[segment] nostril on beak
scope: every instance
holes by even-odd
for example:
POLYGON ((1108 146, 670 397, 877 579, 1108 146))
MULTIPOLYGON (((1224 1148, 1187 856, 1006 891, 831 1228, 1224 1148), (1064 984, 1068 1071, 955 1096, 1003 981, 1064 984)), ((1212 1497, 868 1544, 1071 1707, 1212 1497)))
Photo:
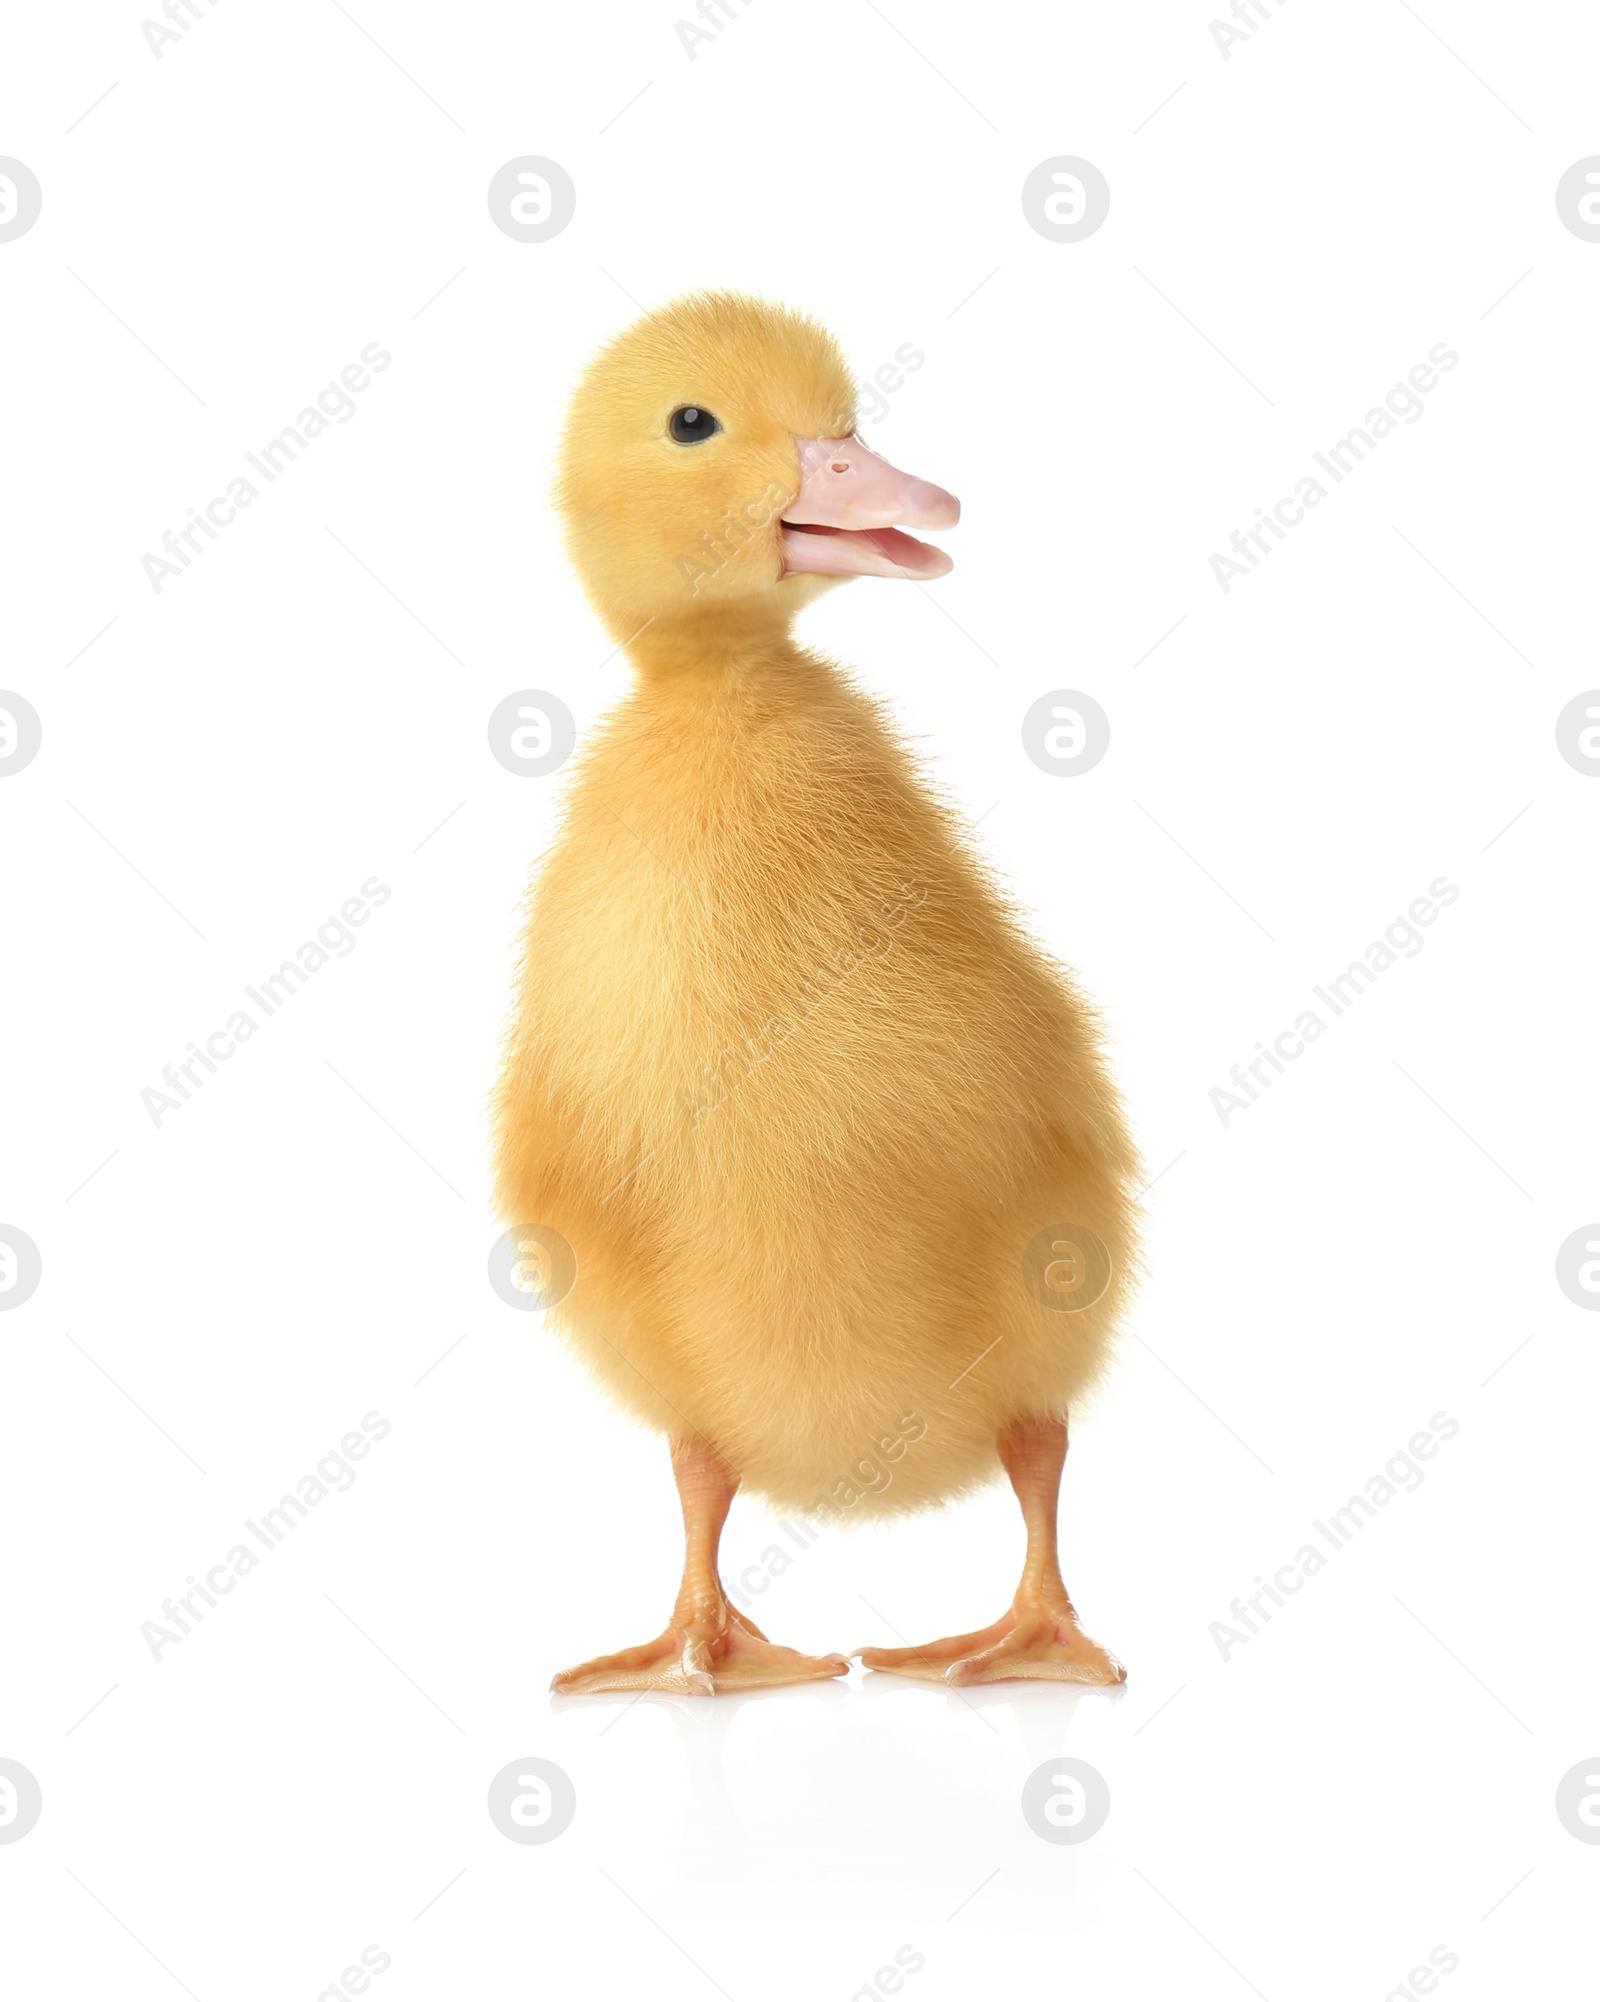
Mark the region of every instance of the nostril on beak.
POLYGON ((830 470, 838 475, 852 470, 850 464, 847 460, 837 459, 831 462, 830 470))

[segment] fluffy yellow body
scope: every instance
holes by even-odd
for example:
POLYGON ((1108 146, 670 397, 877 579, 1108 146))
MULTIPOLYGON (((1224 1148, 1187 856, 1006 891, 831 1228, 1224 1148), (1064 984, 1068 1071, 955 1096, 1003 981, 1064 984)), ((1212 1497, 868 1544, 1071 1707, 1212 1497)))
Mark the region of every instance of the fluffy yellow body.
POLYGON ((998 1471, 997 1438, 1018 1417, 1060 1413, 1101 1369, 1136 1255, 1130 1193, 1136 1165, 1088 1005, 1024 932, 870 699, 836 667, 782 643, 672 662, 661 658, 589 747, 572 781, 563 834, 543 865, 531 901, 520 1002, 500 1093, 500 1208, 508 1221, 552 1224, 573 1243, 579 1274, 556 1322, 617 1401, 665 1433, 701 1432, 750 1486, 786 1506, 911 1507, 954 1494, 998 1471), (1078 1313, 1044 1306, 1027 1284, 1023 1259, 1038 1232, 1059 1224, 1088 1228, 1110 1249, 1113 1277, 1098 1303, 1078 1313))

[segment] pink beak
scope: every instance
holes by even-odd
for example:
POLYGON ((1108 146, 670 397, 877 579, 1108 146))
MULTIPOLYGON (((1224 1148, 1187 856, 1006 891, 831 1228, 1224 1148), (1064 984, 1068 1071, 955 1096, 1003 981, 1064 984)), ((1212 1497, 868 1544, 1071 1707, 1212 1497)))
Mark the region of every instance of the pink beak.
POLYGON ((898 525, 946 529, 959 521, 960 503, 947 491, 901 472, 853 437, 838 439, 797 438, 801 476, 800 491, 782 518, 781 553, 786 571, 835 576, 870 575, 926 580, 944 575, 954 566, 943 551, 902 532, 898 525))

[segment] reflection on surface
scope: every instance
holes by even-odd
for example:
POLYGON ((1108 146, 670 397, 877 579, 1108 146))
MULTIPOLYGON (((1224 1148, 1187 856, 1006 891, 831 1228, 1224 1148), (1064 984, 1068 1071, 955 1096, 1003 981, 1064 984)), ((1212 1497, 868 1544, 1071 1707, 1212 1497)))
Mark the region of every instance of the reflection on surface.
POLYGON ((632 1811, 622 1819, 607 1806, 604 1821, 612 1854, 673 1877, 686 1889, 825 1881, 848 1901, 915 1884, 955 1909, 970 1897, 977 1911, 1059 1904, 1066 1885, 1097 1875, 1109 1843, 1104 1833, 1079 1849, 1039 1841, 1020 1815, 1022 1784, 1039 1765, 1064 1751, 1093 1763, 1113 1782, 1127 1731, 1117 1714, 1127 1689, 1016 1681, 955 1690, 857 1670, 850 1680, 696 1699, 652 1692, 627 1698, 552 1698, 551 1706, 578 1773, 612 1803, 625 1794, 632 1811), (624 1843, 636 1837, 641 1845, 630 1859, 624 1843))

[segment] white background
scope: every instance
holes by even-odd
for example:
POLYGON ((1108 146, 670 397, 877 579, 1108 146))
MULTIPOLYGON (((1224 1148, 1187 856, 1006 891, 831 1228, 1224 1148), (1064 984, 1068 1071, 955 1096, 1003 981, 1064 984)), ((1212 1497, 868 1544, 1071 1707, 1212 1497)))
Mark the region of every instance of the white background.
MULTIPOLYGON (((1520 14, 1479 0, 1284 6, 1223 60, 1201 5, 1044 9, 756 0, 690 61, 668 4, 522 8, 200 0, 201 18, 156 61, 132 5, 17 9, 8 28, 0 146, 40 177, 42 218, 0 253, 5 395, 6 681, 41 712, 43 751, 0 789, 7 933, 4 1221, 41 1246, 44 1282, 0 1327, 0 1751, 39 1777, 44 1816, 0 1861, 8 1994, 313 1999, 372 1943, 393 1958, 374 1995, 850 1998, 909 1945, 915 2002, 990 1994, 1381 1999, 1443 1944, 1448 1999, 1589 1991, 1597 1850, 1557 1822, 1557 1780, 1596 1751, 1593 1439, 1599 1325, 1558 1291, 1555 1249, 1594 1217, 1594 783, 1557 757, 1555 715, 1600 678, 1592 637, 1597 246, 1560 226, 1554 184, 1599 144, 1600 25, 1577 4, 1520 14), (574 371, 635 309, 704 283, 739 285, 818 313, 866 374, 909 341, 927 355, 868 438, 964 501, 953 576, 929 589, 867 580, 833 594, 804 628, 888 697, 1055 948, 1104 1003, 1148 1171, 1151 1274, 1111 1386, 1075 1426, 1063 1507, 1066 1575, 1088 1626, 1130 1664, 1121 1693, 1000 1686, 961 1696, 887 1678, 710 1703, 548 1698, 554 1668, 656 1631, 675 1587, 680 1532, 661 1442, 630 1429, 487 1283, 486 1119, 523 884, 559 813, 560 781, 512 777, 487 755, 487 714, 519 687, 559 692, 586 731, 626 683, 561 561, 545 496, 554 433, 574 371), (391 1435, 200 1627, 154 1662, 139 1629, 371 1409, 391 1435), (139 1097, 374 873, 394 894, 338 958, 159 1129, 139 1097), (394 358, 329 433, 157 596, 139 562, 372 341, 394 358), (1207 1097, 1442 873, 1460 899, 1269 1093, 1224 1128, 1207 1097), (1228 595, 1208 563, 1440 341, 1462 359, 1391 438, 1228 595), (1460 1432, 1325 1571, 1225 1662, 1208 1630, 1439 1410, 1460 1432), (1022 754, 1021 714, 1055 688, 1092 692, 1111 716, 1111 752, 1089 775, 1047 776, 1022 754), (549 244, 514 243, 489 221, 489 176, 527 153, 557 158, 578 186, 576 221, 549 244), (1107 1776, 1112 1817, 1081 1847, 1041 1842, 1017 1805, 1028 1772, 1065 1750, 1107 1776), (1111 183, 1110 221, 1079 245, 1047 242, 1022 215, 1023 178, 1055 154, 1087 156, 1111 183), (573 1776, 578 1817, 547 1847, 509 1844, 484 1811, 489 1779, 529 1755, 573 1776)), ((815 1650, 930 1636, 993 1619, 1012 1592, 1021 1529, 1000 1492, 951 1513, 817 1543, 756 1608, 777 1639, 815 1650)), ((773 1541, 770 1520, 741 1499, 725 1547, 735 1571, 773 1541)))

